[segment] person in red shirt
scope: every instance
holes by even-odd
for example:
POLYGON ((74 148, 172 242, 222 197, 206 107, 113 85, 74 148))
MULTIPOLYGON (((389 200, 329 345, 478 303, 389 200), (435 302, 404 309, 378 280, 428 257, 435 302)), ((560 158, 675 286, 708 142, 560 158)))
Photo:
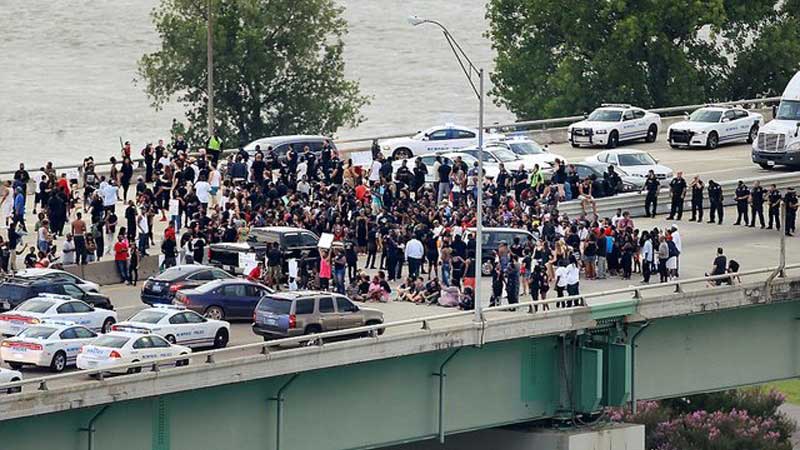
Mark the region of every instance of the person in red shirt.
POLYGON ((170 222, 164 233, 164 238, 165 240, 170 239, 175 240, 176 238, 176 232, 174 227, 174 223, 175 222, 171 221, 170 222))
POLYGON ((355 187, 355 194, 356 198, 360 201, 364 201, 365 198, 369 195, 369 191, 368 187, 364 184, 361 184, 355 187))
POLYGON ((264 261, 259 261, 256 267, 253 268, 247 276, 248 280, 255 282, 260 282, 264 273, 263 271, 264 267, 264 261))
POLYGON ((121 232, 118 236, 118 240, 114 245, 115 261, 118 271, 123 283, 130 283, 130 278, 128 272, 129 245, 124 235, 121 232))
POLYGON ((66 177, 66 173, 62 173, 60 178, 58 179, 56 183, 58 188, 60 188, 65 194, 67 198, 70 198, 70 191, 69 182, 66 177))

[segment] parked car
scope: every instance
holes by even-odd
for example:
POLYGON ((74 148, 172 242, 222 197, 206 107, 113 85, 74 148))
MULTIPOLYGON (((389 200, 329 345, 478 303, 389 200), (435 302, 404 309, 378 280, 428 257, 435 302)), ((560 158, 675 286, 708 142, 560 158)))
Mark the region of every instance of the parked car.
MULTIPOLYGON (((434 154, 430 154, 428 155, 412 157, 408 159, 396 160, 392 161, 393 171, 393 177, 397 180, 396 176, 399 168, 405 163, 412 175, 417 160, 421 160, 423 165, 425 165, 427 169, 427 173, 425 177, 425 183, 434 183, 439 181, 439 176, 434 170, 434 164, 438 155, 434 154)), ((452 165, 452 161, 448 158, 442 155, 443 160, 452 165)))
POLYGON ((7 336, 14 336, 31 326, 40 324, 45 320, 56 320, 64 322, 72 322, 77 325, 82 325, 94 331, 108 332, 117 319, 117 314, 113 311, 94 307, 84 302, 70 297, 50 294, 43 294, 37 297, 27 300, 13 310, 0 314, 0 334, 7 336))
MULTIPOLYGON (((442 126, 435 126, 409 137, 405 137, 382 140, 379 144, 382 153, 386 156, 391 156, 397 159, 405 159, 415 156, 419 156, 442 151, 451 151, 477 145, 478 141, 478 131, 474 129, 450 124, 446 124, 442 126)), ((503 135, 491 133, 484 133, 484 141, 501 139, 503 135)))
POLYGON ((171 304, 175 294, 178 290, 196 287, 213 280, 224 279, 230 279, 235 278, 227 272, 216 267, 203 265, 178 265, 167 269, 163 272, 155 276, 149 278, 144 282, 140 296, 143 303, 151 306, 159 304, 171 304))
POLYGON ((661 127, 661 119, 659 115, 627 104, 604 104, 599 108, 595 109, 586 119, 572 124, 568 127, 567 138, 573 147, 579 147, 583 145, 592 146, 604 146, 608 148, 614 148, 621 142, 643 139, 647 142, 655 142, 658 135, 658 131, 661 127))
POLYGON ((273 292, 271 288, 243 279, 227 279, 212 281, 194 288, 178 291, 172 303, 183 306, 210 319, 221 320, 252 319, 254 310, 261 297, 273 292))
POLYGON ((306 258, 311 263, 318 261, 319 255, 318 245, 319 237, 312 232, 301 228, 282 226, 251 228, 247 242, 237 243, 217 243, 209 245, 209 264, 223 269, 234 274, 244 274, 244 267, 240 267, 240 254, 252 253, 257 261, 265 258, 268 244, 278 243, 282 254, 282 260, 284 264, 284 274, 288 269, 288 259, 306 258))
POLYGON ((45 367, 56 373, 62 372, 67 367, 74 364, 82 346, 97 338, 97 333, 82 325, 78 325, 71 321, 51 320, 43 320, 37 325, 26 328, 17 335, 3 341, 0 345, 0 358, 13 369, 19 369, 24 366, 45 367))
MULTIPOLYGON (((592 175, 596 176, 598 180, 602 180, 609 164, 592 161, 584 161, 582 162, 572 163, 580 179, 584 179, 592 175)), ((646 178, 640 177, 632 176, 615 165, 615 170, 621 177, 623 184, 622 192, 636 192, 641 190, 644 186, 646 178)), ((578 196, 576 191, 573 195, 578 196)))
POLYGON ((12 277, 4 278, 0 285, 0 311, 5 311, 13 309, 25 301, 43 294, 65 295, 85 302, 95 307, 112 310, 113 306, 108 296, 95 292, 89 292, 73 282, 62 281, 58 282, 48 279, 12 277))
MULTIPOLYGON (((0 384, 10 383, 19 381, 23 380, 21 372, 15 370, 11 370, 3 368, 0 368, 0 384)), ((4 389, 7 394, 18 393, 22 391, 22 387, 20 385, 19 387, 9 388, 4 389)))
MULTIPOLYGON (((86 370, 97 369, 107 369, 106 371, 112 373, 137 373, 141 371, 141 367, 124 370, 115 369, 116 367, 148 360, 152 360, 190 354, 192 350, 187 347, 179 345, 171 344, 161 336, 152 334, 113 331, 106 334, 99 336, 89 343, 83 346, 81 353, 77 357, 76 366, 80 369, 86 370)), ((188 365, 190 359, 181 359, 166 365, 183 366, 188 365)))
POLYGON ((759 129, 764 123, 763 117, 760 113, 752 112, 739 107, 727 106, 708 106, 696 110, 683 121, 675 123, 669 127, 668 134, 669 143, 672 148, 689 147, 704 147, 710 149, 714 149, 720 144, 735 142, 742 142, 753 143, 757 138, 759 129))
MULTIPOLYGON (((490 275, 497 248, 503 242, 509 245, 513 244, 514 238, 519 238, 522 245, 529 240, 535 241, 533 234, 523 229, 499 227, 484 227, 482 230, 482 256, 481 271, 484 276, 490 275)), ((469 228, 465 241, 467 244, 467 253, 468 257, 475 258, 475 245, 470 243, 469 236, 475 233, 475 228, 469 228)))
POLYGON ((585 159, 590 162, 596 162, 619 167, 626 173, 632 176, 641 177, 646 177, 652 169, 659 180, 669 179, 673 177, 673 170, 661 164, 647 152, 633 149, 618 149, 616 150, 608 150, 600 152, 585 159))
MULTIPOLYGON (((533 169, 533 163, 529 167, 525 162, 525 160, 509 149, 503 146, 486 145, 483 150, 483 162, 485 166, 487 164, 499 167, 501 162, 508 171, 518 170, 521 166, 529 170, 533 169)), ((461 148, 454 153, 461 154, 468 154, 477 160, 479 156, 480 152, 477 147, 461 148)))
MULTIPOLYGON (((459 151, 454 152, 450 152, 436 153, 439 155, 449 160, 451 164, 459 159, 459 158, 471 169, 477 165, 477 158, 468 153, 462 153, 459 151)), ((483 166, 485 177, 495 179, 499 173, 499 164, 484 161, 483 166)), ((438 180, 438 174, 437 176, 437 182, 438 180)))
MULTIPOLYGON (((255 334, 261 336, 266 340, 285 337, 291 337, 379 324, 384 322, 383 312, 373 309, 360 307, 343 295, 320 291, 287 291, 264 296, 256 307, 252 328, 255 334)), ((383 328, 377 332, 382 335, 383 328)))
POLYGON ((145 332, 160 335, 172 344, 178 344, 193 348, 211 347, 222 348, 226 346, 229 340, 230 332, 230 324, 225 321, 206 318, 194 311, 186 310, 184 306, 172 305, 158 305, 151 308, 144 309, 125 321, 120 322, 112 326, 112 331, 124 331, 145 332))
POLYGON ((755 142, 753 142, 751 155, 753 163, 757 164, 763 169, 771 169, 777 166, 787 166, 797 169, 800 165, 800 70, 790 80, 782 94, 780 103, 778 107, 773 107, 773 113, 774 119, 761 128, 755 142))
POLYGON ((517 155, 524 161, 526 169, 531 170, 537 163, 542 170, 553 166, 556 159, 566 163, 566 158, 560 155, 552 153, 548 150, 546 146, 542 146, 533 140, 525 136, 510 136, 503 139, 489 143, 490 146, 498 146, 507 148, 517 155))
POLYGON ((335 152, 337 150, 333 140, 329 137, 321 135, 288 135, 286 136, 277 136, 261 138, 254 141, 244 146, 244 150, 254 156, 257 146, 264 152, 271 146, 278 158, 282 160, 286 158, 286 154, 291 145, 297 153, 301 153, 307 145, 311 152, 318 156, 327 142, 335 152))
POLYGON ((76 285, 88 292, 99 292, 99 284, 81 278, 67 271, 49 268, 26 268, 15 272, 14 276, 19 278, 44 280, 55 283, 71 283, 76 285))

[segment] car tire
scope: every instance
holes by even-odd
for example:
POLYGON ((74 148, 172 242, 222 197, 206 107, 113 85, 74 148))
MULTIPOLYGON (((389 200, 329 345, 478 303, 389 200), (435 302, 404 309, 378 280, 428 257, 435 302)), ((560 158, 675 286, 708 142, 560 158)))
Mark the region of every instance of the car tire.
POLYGON ((229 339, 229 334, 228 330, 224 328, 220 328, 215 334, 214 343, 214 348, 223 348, 227 346, 229 339))
POLYGON ((653 124, 649 127, 645 140, 645 142, 650 143, 652 143, 656 141, 658 133, 658 127, 654 124, 653 124))
POLYGON ((677 145, 673 144, 670 144, 670 147, 673 149, 680 149, 681 147, 677 145))
POLYGON ((20 370, 23 366, 22 364, 16 363, 8 363, 9 367, 14 370, 20 370))
POLYGON ((103 334, 107 333, 111 331, 111 327, 116 323, 115 319, 111 317, 108 317, 103 323, 102 328, 101 326, 101 331, 103 334))
POLYGON ((218 306, 209 306, 205 311, 205 317, 215 320, 222 320, 225 318, 225 314, 224 309, 218 306))
MULTIPOLYGON (((188 366, 189 364, 189 358, 185 359, 178 360, 175 362, 175 366, 177 367, 181 367, 188 366)), ((188 355, 186 354, 188 353, 183 353, 179 355, 182 356, 188 355)))
POLYGON ((757 138, 759 130, 759 126, 758 124, 754 124, 751 128, 748 135, 747 144, 751 144, 757 140, 757 138))
MULTIPOLYGON (((309 336, 317 334, 322 332, 322 326, 314 324, 315 325, 310 325, 305 328, 304 333, 305 336, 309 336)), ((305 340, 298 342, 302 346, 311 346, 317 339, 308 339, 310 340, 305 340)))
POLYGON ((67 358, 65 352, 59 350, 54 356, 51 362, 50 366, 50 370, 55 373, 60 373, 64 371, 67 365, 67 358))
POLYGON ((574 142, 570 142, 571 147, 574 148, 580 148, 580 145, 574 142))
POLYGON ((171 344, 176 344, 177 342, 176 338, 172 335, 167 335, 166 337, 165 335, 165 340, 166 340, 171 344))
POLYGON ((407 159, 413 157, 413 152, 408 148, 403 147, 396 149, 393 153, 393 157, 397 160, 407 159))
MULTIPOLYGON (((20 393, 22 390, 22 386, 16 386, 18 387, 8 388, 6 392, 9 394, 20 393)), ((15 377, 10 380, 10 382, 17 382, 22 380, 20 379, 15 377)))
POLYGON ((482 276, 490 276, 492 273, 493 269, 494 269, 492 264, 489 261, 485 262, 481 265, 481 272, 482 276))
POLYGON ((717 133, 712 131, 708 136, 707 141, 706 147, 707 149, 712 150, 717 148, 719 144, 719 138, 717 133))
MULTIPOLYGON (((374 331, 368 332, 368 335, 370 335, 374 336, 374 332, 375 334, 377 331, 377 335, 383 335, 385 331, 385 327, 374 331)), ((365 325, 368 326, 372 326, 379 325, 383 322, 381 322, 377 320, 369 320, 371 321, 367 321, 365 325)))
MULTIPOLYGON (((142 369, 142 367, 141 366, 137 367, 130 368, 127 370, 127 374, 134 374, 141 373, 142 369)), ((135 361, 131 361, 131 363, 138 363, 141 361, 137 360, 133 360, 135 361)))
POLYGON ((609 135, 608 142, 607 140, 606 148, 611 149, 616 148, 619 143, 619 136, 616 130, 613 130, 609 135))
POLYGON ((765 163, 759 163, 759 165, 762 169, 767 170, 772 170, 774 166, 771 166, 765 163))

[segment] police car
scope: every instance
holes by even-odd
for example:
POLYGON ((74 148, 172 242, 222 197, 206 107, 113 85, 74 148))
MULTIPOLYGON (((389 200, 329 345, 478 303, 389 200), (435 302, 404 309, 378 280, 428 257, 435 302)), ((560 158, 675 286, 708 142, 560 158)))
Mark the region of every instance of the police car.
POLYGON ((54 372, 61 372, 69 365, 73 365, 82 346, 97 337, 96 333, 81 325, 77 325, 72 322, 52 320, 44 320, 38 325, 28 327, 16 336, 5 340, 0 343, 0 358, 13 369, 18 369, 24 366, 48 367, 54 372))
MULTIPOLYGON (((22 380, 22 375, 20 371, 0 368, 0 384, 10 383, 22 380)), ((9 388, 5 388, 1 390, 9 394, 21 392, 23 387, 19 386, 17 387, 9 388)))
POLYGON ((129 331, 153 333, 163 337, 172 344, 179 344, 194 348, 199 347, 209 347, 222 348, 227 345, 230 334, 230 322, 205 318, 198 313, 177 305, 156 305, 155 307, 142 310, 128 320, 120 322, 112 326, 112 331, 129 331))
POLYGON ((600 108, 596 109, 584 120, 571 124, 568 128, 568 139, 573 147, 588 146, 604 146, 608 148, 614 148, 621 142, 643 139, 647 142, 654 142, 661 127, 661 119, 659 115, 627 104, 603 104, 600 108))
POLYGON ((95 308, 80 300, 67 296, 52 294, 42 294, 24 302, 15 308, 0 315, 0 334, 7 336, 14 336, 31 326, 40 324, 43 320, 50 319, 64 321, 70 321, 95 331, 108 332, 117 319, 116 312, 100 308, 95 308))
MULTIPOLYGON (((418 132, 415 136, 390 139, 380 141, 379 145, 384 156, 392 156, 396 159, 405 159, 415 156, 423 155, 439 151, 454 150, 478 144, 478 131, 474 129, 450 124, 437 126, 418 132)), ((504 135, 491 133, 484 133, 484 141, 502 139, 504 135)))
POLYGON ((754 142, 757 138, 760 127, 765 123, 763 117, 760 113, 750 112, 740 107, 714 106, 707 106, 694 111, 686 120, 678 122, 670 126, 668 132, 669 143, 672 148, 689 147, 704 147, 712 150, 722 143, 728 143, 737 141, 750 143, 754 142))
MULTIPOLYGON (((141 367, 133 368, 127 370, 115 369, 116 367, 138 362, 142 362, 183 355, 187 355, 192 351, 188 347, 171 344, 164 338, 158 335, 138 332, 130 332, 112 331, 94 339, 94 340, 83 346, 76 360, 76 366, 80 369, 88 370, 99 369, 112 373, 137 373, 141 371, 141 367)), ((183 366, 188 364, 190 360, 186 359, 165 365, 183 366)))

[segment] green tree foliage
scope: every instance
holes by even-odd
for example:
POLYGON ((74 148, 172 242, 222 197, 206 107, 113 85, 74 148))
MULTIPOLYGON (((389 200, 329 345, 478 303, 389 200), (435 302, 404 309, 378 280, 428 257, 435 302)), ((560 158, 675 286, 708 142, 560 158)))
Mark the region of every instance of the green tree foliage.
POLYGON ((569 115, 592 109, 602 102, 629 102, 645 107, 654 107, 739 99, 779 94, 800 65, 800 0, 669 0, 647 1, 615 0, 490 0, 487 13, 490 23, 489 36, 497 53, 493 76, 495 101, 524 119, 569 115))
MULTIPOLYGON (((224 142, 234 145, 264 136, 301 133, 330 134, 343 125, 355 126, 363 119, 358 110, 369 101, 360 94, 358 82, 344 79, 343 38, 348 28, 340 8, 332 0, 211 0, 213 20, 215 126, 224 142)), ((143 56, 139 62, 139 75, 146 83, 145 90, 157 109, 175 96, 187 106, 188 139, 196 144, 206 139, 207 86, 206 82, 207 0, 163 0, 151 15, 162 42, 160 50, 143 56)))

